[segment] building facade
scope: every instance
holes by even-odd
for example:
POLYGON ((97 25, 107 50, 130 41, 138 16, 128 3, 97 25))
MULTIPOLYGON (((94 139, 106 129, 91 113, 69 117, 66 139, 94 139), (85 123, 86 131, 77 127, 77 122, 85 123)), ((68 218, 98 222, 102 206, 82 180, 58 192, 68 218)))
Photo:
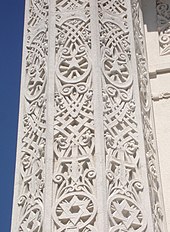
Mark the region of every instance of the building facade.
POLYGON ((170 186, 168 176, 170 160, 168 158, 169 146, 170 123, 168 119, 170 92, 168 76, 170 71, 170 24, 170 2, 162 0, 26 0, 21 90, 15 182, 12 225, 11 232, 115 232, 125 231, 146 232, 167 232, 166 215, 170 215, 170 202, 169 198, 170 186))

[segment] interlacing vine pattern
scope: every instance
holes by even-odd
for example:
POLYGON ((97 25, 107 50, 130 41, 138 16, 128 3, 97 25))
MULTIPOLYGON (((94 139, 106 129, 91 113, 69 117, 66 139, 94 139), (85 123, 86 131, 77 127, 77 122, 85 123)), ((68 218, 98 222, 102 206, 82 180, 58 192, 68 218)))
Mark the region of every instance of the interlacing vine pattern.
POLYGON ((144 37, 141 19, 142 17, 141 7, 138 0, 132 0, 133 23, 135 34, 134 33, 135 43, 136 55, 137 61, 138 73, 140 92, 140 96, 142 109, 143 125, 145 144, 145 149, 147 164, 148 174, 148 178, 150 190, 150 196, 152 208, 153 221, 154 225, 154 232, 162 232, 164 231, 163 227, 164 221, 161 198, 160 196, 161 192, 159 180, 159 173, 157 172, 158 168, 158 161, 155 143, 155 140, 153 132, 153 127, 151 107, 151 98, 150 93, 149 78, 147 68, 147 60, 146 60, 144 37))
POLYGON ((158 0, 156 1, 157 17, 157 21, 158 29, 159 39, 160 51, 160 55, 170 55, 170 4, 169 0, 158 0))
MULTIPOLYGON (((143 203, 149 201, 149 194, 147 190, 147 175, 143 176, 145 162, 142 144, 146 143, 145 147, 152 212, 154 223, 154 232, 163 232, 163 215, 160 203, 160 185, 157 170, 156 151, 152 126, 149 83, 147 71, 140 7, 138 0, 67 0, 28 0, 26 5, 28 6, 27 12, 24 55, 25 59, 22 107, 21 130, 21 139, 19 149, 19 180, 17 179, 18 190, 17 211, 15 218, 19 224, 15 225, 13 232, 48 232, 42 229, 49 226, 49 232, 95 232, 105 230, 100 232, 148 232, 152 226, 146 215, 152 216, 143 203), (134 79, 134 74, 138 72, 143 122, 138 121, 140 107, 135 104, 138 100, 138 90, 133 89, 137 85, 134 79), (47 61, 49 66, 49 80, 47 89, 47 61), (100 37, 100 44, 96 45, 95 34, 100 37), (143 137, 140 127, 141 123, 143 124, 144 141, 140 141, 143 137), (95 102, 103 105, 103 110, 96 105, 92 107, 95 102), (98 135, 95 126, 103 130, 98 135), (46 208, 44 208, 44 192, 46 197, 45 202, 46 208), (134 35, 130 29, 133 23, 134 35), (132 63, 133 59, 136 63, 134 68, 132 63), (105 229, 98 228, 101 224, 105 229), (90 59, 96 55, 96 60, 90 59), (135 46, 136 52, 131 51, 135 46), (45 181, 45 175, 49 177, 45 181), (51 33, 48 33, 48 26, 51 33), (92 28, 95 24, 96 28, 92 28)), ((163 45, 164 53, 167 47, 163 45)))
POLYGON ((95 192, 96 173, 94 157, 95 153, 94 140, 94 129, 93 108, 92 104, 93 98, 93 92, 91 87, 92 79, 92 75, 90 55, 91 45, 91 37, 89 25, 90 24, 89 7, 89 1, 79 0, 62 0, 56 2, 56 40, 55 93, 54 141, 54 155, 53 178, 53 231, 60 232, 68 231, 69 232, 93 232, 97 231, 96 226, 96 216, 97 212, 95 192))
POLYGON ((23 131, 22 144, 20 156, 21 163, 20 164, 20 183, 18 204, 19 210, 19 219, 18 232, 42 232, 43 210, 44 179, 44 177, 45 143, 46 145, 45 133, 46 129, 46 118, 45 114, 46 110, 46 92, 47 70, 47 47, 48 49, 47 32, 48 4, 47 0, 29 0, 29 9, 26 30, 26 49, 25 86, 24 101, 23 131))
POLYGON ((109 219, 109 232, 128 231, 134 231, 139 232, 146 231, 147 226, 146 215, 142 207, 143 185, 141 175, 141 163, 139 155, 138 128, 135 114, 136 108, 133 93, 133 82, 130 65, 131 59, 131 48, 129 36, 129 30, 126 1, 124 0, 119 1, 113 0, 99 0, 99 13, 101 32, 100 30, 102 62, 103 84, 104 124, 105 144, 106 166, 107 190, 108 199, 107 203, 109 219))

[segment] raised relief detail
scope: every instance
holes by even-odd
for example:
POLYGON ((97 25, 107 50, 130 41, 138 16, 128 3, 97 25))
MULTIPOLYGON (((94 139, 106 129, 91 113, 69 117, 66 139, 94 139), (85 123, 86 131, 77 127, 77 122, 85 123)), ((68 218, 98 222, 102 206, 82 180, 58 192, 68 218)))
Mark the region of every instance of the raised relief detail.
POLYGON ((126 1, 103 0, 99 0, 99 11, 100 25, 101 29, 100 34, 102 61, 103 83, 104 124, 105 142, 106 168, 107 187, 108 199, 107 203, 109 219, 109 232, 122 231, 134 231, 141 232, 146 231, 147 225, 146 215, 144 211, 142 203, 143 189, 144 188, 141 176, 141 163, 139 155, 139 142, 137 122, 135 114, 136 107, 133 93, 134 89, 130 63, 131 63, 131 46, 129 36, 129 30, 127 10, 126 1))
POLYGON ((90 24, 89 7, 89 1, 82 1, 72 0, 68 1, 64 0, 56 3, 56 60, 55 91, 55 103, 54 132, 54 156, 53 179, 53 187, 54 191, 53 200, 53 212, 52 214, 54 223, 53 227, 53 231, 66 231, 70 232, 89 231, 93 232, 97 231, 96 226, 96 222, 97 208, 95 187, 96 179, 95 160, 94 131, 93 106, 92 105, 93 98, 92 83, 92 70, 90 57, 91 47, 91 38, 89 24, 90 24))
POLYGON ((170 2, 167 0, 158 0, 156 1, 157 17, 158 30, 159 36, 160 54, 161 55, 170 55, 170 2))
MULTIPOLYGON (((44 217, 47 213, 44 208, 44 201, 45 183, 53 192, 46 200, 52 215, 48 215, 51 225, 51 232, 97 232, 102 229, 97 226, 100 219, 105 224, 102 228, 108 228, 106 232, 145 232, 150 230, 150 223, 147 217, 147 210, 144 204, 146 197, 147 178, 143 177, 143 167, 145 163, 141 150, 140 144, 144 142, 154 229, 155 232, 163 232, 163 223, 164 219, 161 206, 159 176, 157 172, 156 149, 153 136, 149 83, 147 70, 139 0, 98 0, 98 23, 96 32, 100 38, 100 46, 94 46, 95 41, 91 40, 91 27, 97 20, 90 16, 91 7, 96 7, 93 0, 54 0, 55 6, 55 15, 49 8, 49 0, 29 0, 26 30, 25 55, 26 62, 24 84, 24 95, 22 101, 23 111, 23 132, 21 144, 19 172, 18 212, 17 217, 19 222, 17 232, 48 232, 43 230, 44 217), (45 180, 46 148, 46 120, 51 120, 48 124, 54 125, 47 131, 54 137, 50 142, 53 149, 52 166, 48 167, 52 175, 52 180, 45 180), (55 49, 55 62, 50 62, 50 78, 54 78, 54 84, 47 94, 47 72, 48 52, 48 45, 53 41, 55 35, 55 47, 50 45, 50 49, 55 49), (98 116, 103 119, 104 133, 103 139, 104 143, 104 154, 96 154, 97 142, 103 132, 98 136, 95 131, 98 116), (103 112, 94 112, 93 104, 98 91, 99 91, 103 99, 97 103, 103 105, 103 112), (47 99, 49 95, 54 97, 54 108, 50 109, 47 114, 54 113, 53 119, 46 118, 47 99), (136 100, 140 94, 143 133, 139 131, 138 124, 139 110, 136 100), (98 54, 99 66, 102 70, 92 66, 91 56, 93 52, 98 54), (100 181, 98 168, 96 164, 103 165, 100 169, 106 182, 106 189, 99 185, 100 181), (48 23, 54 22, 55 17, 55 31, 48 36, 48 23), (133 71, 137 68, 140 89, 135 90, 136 82, 133 71), (101 203, 97 199, 104 201, 104 208, 102 214, 97 206, 101 203), (101 80, 103 86, 93 93, 93 86, 100 84, 101 80), (100 82, 94 84, 93 78, 96 74, 100 82), (131 67, 135 58, 137 63, 135 68, 131 67), (101 162, 99 155, 103 155, 105 163, 101 162), (107 212, 108 221, 102 218, 107 212), (134 34, 130 29, 133 23, 134 34), (135 49, 136 58, 131 50, 135 49)), ((161 45, 161 54, 169 54, 168 42, 161 45)), ((157 1, 157 5, 162 12, 161 1, 157 1)), ((169 98, 169 93, 165 93, 161 98, 169 98)))
POLYGON ((148 174, 148 179, 150 191, 150 198, 152 210, 153 221, 154 231, 158 231, 163 232, 164 220, 162 205, 161 198, 161 186, 159 182, 158 164, 158 160, 153 129, 153 125, 152 118, 150 88, 149 83, 149 79, 147 67, 147 63, 145 51, 145 45, 142 25, 141 24, 141 20, 142 16, 141 7, 138 0, 133 0, 132 3, 133 22, 134 30, 135 45, 137 62, 140 93, 141 106, 143 122, 144 140, 148 174))
POLYGON ((24 111, 23 126, 24 134, 22 138, 22 144, 20 156, 20 183, 18 204, 19 210, 19 223, 17 231, 22 232, 42 232, 43 213, 44 209, 43 210, 44 178, 45 152, 46 137, 45 139, 46 123, 46 118, 45 114, 46 110, 46 92, 47 70, 47 55, 48 51, 47 30, 48 1, 39 1, 29 0, 29 8, 28 21, 26 35, 26 56, 25 79, 24 111))

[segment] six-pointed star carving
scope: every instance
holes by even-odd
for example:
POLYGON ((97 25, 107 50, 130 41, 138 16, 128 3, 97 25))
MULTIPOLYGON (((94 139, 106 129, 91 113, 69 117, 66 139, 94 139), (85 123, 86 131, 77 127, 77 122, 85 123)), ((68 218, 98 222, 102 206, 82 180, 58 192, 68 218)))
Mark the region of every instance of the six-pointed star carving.
POLYGON ((141 227, 141 223, 140 219, 142 219, 141 217, 140 210, 133 206, 130 206, 126 200, 124 200, 120 203, 118 202, 114 202, 112 205, 112 215, 116 222, 122 221, 126 228, 129 229, 131 227, 141 227))
POLYGON ((87 210, 90 200, 87 198, 85 198, 81 200, 76 196, 73 196, 70 202, 64 202, 60 203, 60 207, 61 207, 63 211, 61 215, 59 217, 60 220, 64 220, 65 219, 70 221, 74 224, 72 225, 76 225, 79 221, 81 219, 89 218, 91 214, 92 213, 87 210))

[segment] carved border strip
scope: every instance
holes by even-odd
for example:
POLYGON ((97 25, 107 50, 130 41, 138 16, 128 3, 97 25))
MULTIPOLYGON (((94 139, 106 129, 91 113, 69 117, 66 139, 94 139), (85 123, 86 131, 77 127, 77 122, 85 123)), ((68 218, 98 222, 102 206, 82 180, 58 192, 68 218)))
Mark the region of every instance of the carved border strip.
POLYGON ((127 1, 99 0, 99 5, 100 31, 102 64, 103 80, 104 123, 105 131, 105 143, 106 165, 107 190, 108 200, 108 211, 110 232, 120 230, 126 231, 130 230, 137 231, 146 231, 147 225, 147 219, 142 200, 144 197, 144 187, 141 169, 142 162, 140 158, 139 147, 138 123, 136 117, 136 104, 134 96, 134 82, 132 78, 131 63, 132 63, 131 52, 132 46, 130 40, 129 23, 127 11, 127 1))
POLYGON ((158 32, 159 37, 160 55, 162 56, 166 55, 170 55, 170 2, 167 0, 157 0, 156 3, 157 18, 158 32))
POLYGON ((19 175, 19 183, 18 202, 14 202, 18 205, 17 213, 18 217, 17 220, 18 224, 14 222, 16 230, 25 232, 29 230, 38 232, 42 231, 43 216, 44 188, 44 176, 45 154, 45 150, 46 138, 45 134, 46 128, 46 94, 47 72, 48 41, 47 36, 48 31, 47 27, 48 19, 48 2, 45 0, 41 1, 29 0, 27 3, 28 10, 25 33, 24 55, 25 57, 24 61, 25 65, 23 72, 22 83, 24 80, 24 96, 21 96, 23 110, 20 114, 24 117, 19 119, 22 121, 23 134, 21 140, 17 142, 21 144, 21 149, 19 152, 19 170, 17 170, 16 175, 19 175))
POLYGON ((136 56, 138 68, 138 72, 140 97, 142 109, 143 126, 144 136, 145 147, 146 159, 147 163, 148 177, 150 192, 150 198, 152 210, 153 221, 154 227, 154 231, 165 231, 165 222, 163 205, 162 200, 162 196, 159 172, 157 153, 155 142, 155 137, 153 128, 152 113, 152 109, 150 91, 149 78, 147 66, 147 61, 145 51, 145 44, 142 23, 141 12, 141 8, 140 1, 136 0, 132 0, 132 6, 133 20, 134 32, 135 44, 136 56))
POLYGON ((94 123, 92 79, 91 48, 91 35, 90 28, 89 1, 62 0, 61 2, 56 1, 56 43, 55 47, 56 51, 55 76, 55 97, 54 134, 54 154, 53 177, 53 204, 52 208, 53 226, 52 231, 97 231, 96 224, 97 207, 95 186, 96 186, 95 146, 94 141, 94 123))

